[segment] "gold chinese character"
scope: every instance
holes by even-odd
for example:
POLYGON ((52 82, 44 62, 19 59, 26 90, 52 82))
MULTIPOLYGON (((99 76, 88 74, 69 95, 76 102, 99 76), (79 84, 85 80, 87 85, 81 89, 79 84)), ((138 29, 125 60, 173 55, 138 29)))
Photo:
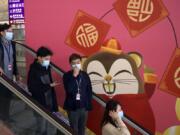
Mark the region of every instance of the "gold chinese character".
POLYGON ((127 5, 127 14, 132 21, 137 22, 143 22, 149 19, 152 14, 154 10, 154 6, 152 1, 150 0, 130 0, 128 4, 127 5))
POLYGON ((127 8, 134 9, 138 9, 139 11, 141 3, 142 0, 130 0, 127 6, 127 8))
POLYGON ((79 44, 85 48, 87 47, 91 47, 95 45, 98 40, 98 32, 95 26, 89 23, 85 23, 81 25, 80 25, 77 30, 76 33, 76 39, 79 44))
POLYGON ((175 83, 178 88, 180 89, 180 68, 179 66, 175 72, 174 77, 174 79, 175 83))

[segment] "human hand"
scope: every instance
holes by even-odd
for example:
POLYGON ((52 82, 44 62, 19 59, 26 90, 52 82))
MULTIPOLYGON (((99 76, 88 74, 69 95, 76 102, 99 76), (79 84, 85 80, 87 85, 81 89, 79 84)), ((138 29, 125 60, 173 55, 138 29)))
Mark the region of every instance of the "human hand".
POLYGON ((110 110, 109 115, 113 120, 117 120, 119 117, 117 112, 115 111, 111 111, 110 110))
POLYGON ((22 81, 22 77, 20 75, 16 75, 16 81, 22 81))
POLYGON ((51 83, 50 85, 51 87, 55 87, 61 84, 59 83, 55 81, 56 82, 51 83))
POLYGON ((4 73, 2 68, 0 66, 0 75, 2 75, 4 73))

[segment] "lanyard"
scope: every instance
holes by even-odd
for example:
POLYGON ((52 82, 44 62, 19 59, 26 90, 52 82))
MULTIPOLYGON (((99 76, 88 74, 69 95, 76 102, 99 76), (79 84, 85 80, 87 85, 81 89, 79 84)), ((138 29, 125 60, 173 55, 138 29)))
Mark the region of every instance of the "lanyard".
POLYGON ((11 47, 10 49, 11 46, 10 45, 4 45, 5 49, 5 51, 7 52, 9 63, 10 61, 10 55, 11 47), (9 47, 7 48, 6 46, 7 46, 9 47))
POLYGON ((81 81, 81 77, 78 83, 78 80, 76 78, 76 82, 78 89, 78 93, 80 93, 80 89, 81 81))

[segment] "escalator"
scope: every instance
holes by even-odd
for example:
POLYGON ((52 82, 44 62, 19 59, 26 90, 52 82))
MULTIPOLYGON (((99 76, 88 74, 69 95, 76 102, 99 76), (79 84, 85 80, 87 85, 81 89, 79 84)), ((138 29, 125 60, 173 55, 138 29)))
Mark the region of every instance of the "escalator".
MULTIPOLYGON (((61 134, 65 134, 70 135, 76 134, 69 126, 69 124, 64 121, 59 117, 57 116, 61 114, 52 113, 47 110, 44 108, 34 100, 33 100, 28 92, 24 89, 4 75, 0 76, 1 92, 2 90, 2 86, 4 86, 3 90, 6 90, 6 94, 10 95, 12 96, 5 96, 7 102, 9 100, 10 100, 9 111, 9 116, 8 118, 6 114, 3 115, 6 115, 6 119, 3 119, 3 121, 15 135, 36 135, 41 134, 39 130, 41 125, 37 122, 37 118, 43 121, 48 121, 47 124, 51 126, 44 126, 46 129, 46 127, 50 127, 52 129, 47 129, 51 132, 55 132, 54 135, 58 132, 59 135, 61 134)), ((6 106, 7 107, 8 106, 6 101, 6 106)))
MULTIPOLYGON (((23 78, 23 82, 17 82, 10 80, 5 76, 0 76, 0 83, 3 84, 12 95, 10 111, 10 117, 9 124, 13 132, 17 135, 36 135, 38 124, 36 120, 38 116, 48 121, 50 125, 58 130, 58 134, 66 134, 64 135, 76 134, 69 126, 69 124, 66 113, 63 109, 63 105, 65 96, 63 85, 59 85, 55 88, 59 107, 59 113, 53 113, 49 112, 31 98, 31 96, 27 88, 27 72, 28 74, 30 64, 34 61, 35 51, 22 43, 16 42, 17 58, 17 62, 19 73, 23 78)), ((105 101, 101 98, 94 94, 93 95, 93 104, 94 108, 89 114, 87 127, 86 131, 87 135, 93 135, 95 134, 100 135, 101 128, 100 127, 100 121, 101 121, 105 105, 105 101)), ((123 119, 129 128, 133 129, 131 133, 133 135, 153 135, 149 130, 144 128, 143 125, 140 125, 132 120, 132 119, 125 115, 123 119)), ((51 63, 53 80, 60 82, 62 84, 62 78, 64 71, 57 67, 55 64, 51 63)))

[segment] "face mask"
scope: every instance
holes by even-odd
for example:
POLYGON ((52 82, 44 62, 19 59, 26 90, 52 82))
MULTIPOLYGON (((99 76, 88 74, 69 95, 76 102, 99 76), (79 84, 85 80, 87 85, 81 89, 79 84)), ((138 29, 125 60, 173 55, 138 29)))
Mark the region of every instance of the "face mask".
POLYGON ((80 71, 81 67, 81 64, 73 64, 72 67, 74 69, 79 69, 80 71))
POLYGON ((42 66, 48 68, 49 64, 50 66, 50 61, 48 60, 43 60, 42 66))
POLYGON ((5 37, 7 40, 12 40, 13 38, 13 32, 6 32, 5 37))
POLYGON ((118 115, 121 120, 124 115, 123 111, 120 111, 119 113, 118 111, 118 115))

